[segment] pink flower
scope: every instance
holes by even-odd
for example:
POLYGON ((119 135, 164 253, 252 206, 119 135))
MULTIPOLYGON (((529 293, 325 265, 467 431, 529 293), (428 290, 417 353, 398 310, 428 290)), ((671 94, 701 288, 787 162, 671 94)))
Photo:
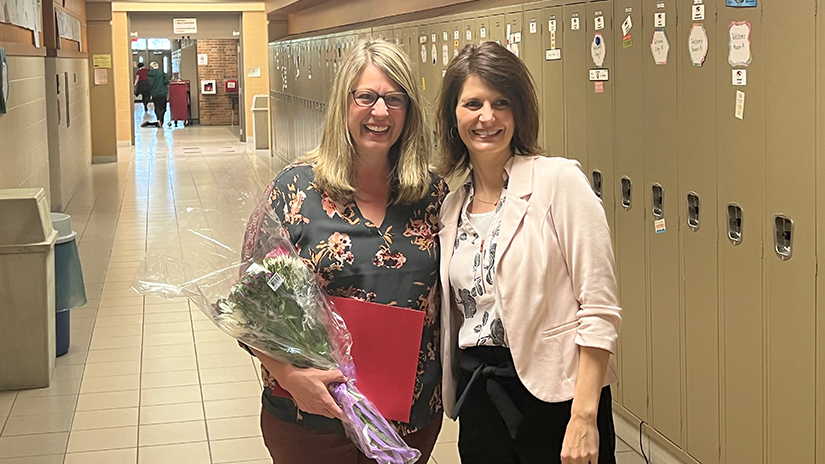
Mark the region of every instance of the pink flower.
POLYGON ((265 258, 274 258, 282 256, 287 256, 290 254, 289 253, 288 249, 284 246, 279 246, 268 253, 265 258))

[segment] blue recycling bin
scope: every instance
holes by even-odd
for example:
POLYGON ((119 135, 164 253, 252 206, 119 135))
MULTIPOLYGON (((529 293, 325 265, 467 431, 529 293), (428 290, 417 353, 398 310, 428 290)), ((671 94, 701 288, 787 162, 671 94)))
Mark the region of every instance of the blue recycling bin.
POLYGON ((55 320, 56 338, 56 356, 62 356, 68 352, 70 344, 71 325, 70 320, 70 310, 87 304, 85 288, 76 240, 76 233, 72 230, 70 216, 62 213, 50 213, 54 229, 59 233, 55 246, 55 302, 56 316, 55 320))

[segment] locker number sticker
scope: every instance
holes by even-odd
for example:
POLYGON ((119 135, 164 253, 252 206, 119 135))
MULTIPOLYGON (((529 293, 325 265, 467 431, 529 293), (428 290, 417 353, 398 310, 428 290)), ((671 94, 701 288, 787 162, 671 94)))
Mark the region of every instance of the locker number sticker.
POLYGON ((575 17, 571 19, 571 30, 579 30, 580 28, 580 22, 578 17, 575 17))
POLYGON ((732 69, 732 85, 737 86, 747 86, 747 70, 743 69, 732 69))
POLYGON ((692 15, 693 22, 694 21, 701 21, 705 20, 705 5, 703 4, 698 4, 693 6, 692 15))
POLYGON ((548 22, 548 30, 551 32, 556 32, 556 20, 554 19, 550 19, 548 22))
POLYGON ((654 23, 656 28, 662 28, 666 27, 666 14, 663 12, 659 12, 654 14, 654 23))
POLYGON ((605 22, 604 20, 604 16, 597 16, 594 21, 595 29, 596 31, 604 29, 605 22))

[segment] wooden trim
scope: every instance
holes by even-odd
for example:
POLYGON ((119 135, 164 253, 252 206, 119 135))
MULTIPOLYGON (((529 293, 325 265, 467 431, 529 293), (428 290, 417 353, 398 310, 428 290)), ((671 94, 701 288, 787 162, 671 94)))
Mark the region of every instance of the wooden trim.
POLYGON ((44 57, 46 56, 46 50, 44 47, 38 48, 31 44, 24 44, 13 42, 0 42, 0 48, 4 48, 8 56, 21 56, 44 57))

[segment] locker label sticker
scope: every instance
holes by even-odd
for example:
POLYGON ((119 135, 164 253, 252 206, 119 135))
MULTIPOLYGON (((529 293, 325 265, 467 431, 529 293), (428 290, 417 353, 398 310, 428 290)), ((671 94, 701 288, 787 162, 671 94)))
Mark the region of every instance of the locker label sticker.
POLYGON ((450 39, 449 38, 448 32, 444 31, 443 34, 442 38, 444 42, 446 42, 450 39))
POLYGON ((591 45, 591 55, 595 68, 601 68, 604 64, 606 53, 606 48, 603 37, 601 33, 596 33, 594 37, 593 41, 591 45))
POLYGON ((601 81, 609 81, 609 74, 608 69, 590 69, 589 72, 589 80, 594 82, 601 81))
POLYGON ((693 66, 701 67, 706 59, 709 47, 707 34, 703 24, 694 24, 690 31, 688 44, 690 57, 693 66))
POLYGON ((460 32, 457 28, 454 32, 454 40, 459 40, 460 38, 460 32))
POLYGON ((624 22, 622 24, 622 28, 623 36, 627 36, 630 32, 632 28, 632 20, 630 15, 628 15, 624 22))
POLYGON ((595 30, 600 30, 604 29, 605 22, 604 20, 604 16, 596 16, 594 22, 595 30))
POLYGON ((651 50, 654 61, 657 65, 667 65, 670 46, 666 33, 664 29, 658 29, 654 32, 651 44, 651 50))
POLYGON ((737 90, 736 94, 735 113, 735 118, 742 120, 744 119, 745 97, 745 92, 737 90))
POLYGON ((705 5, 701 4, 698 4, 693 7, 692 13, 692 17, 693 21, 703 21, 705 18, 705 5))
POLYGON ((571 30, 579 30, 580 28, 580 22, 578 17, 575 17, 571 19, 571 30))
POLYGON ((632 7, 626 7, 625 9, 625 13, 632 13, 632 7))
POLYGON ((550 47, 551 49, 555 49, 556 47, 556 33, 555 31, 551 31, 550 34, 550 47))
POLYGON ((548 28, 549 32, 556 32, 556 20, 554 19, 550 19, 548 22, 548 28))
POLYGON ((449 59, 449 49, 447 44, 445 42, 442 47, 442 62, 444 66, 447 66, 449 59))
POLYGON ((666 232, 666 223, 665 219, 659 219, 654 222, 655 233, 657 234, 661 234, 666 232))
POLYGON ((466 39, 467 41, 471 41, 472 39, 472 30, 470 29, 469 28, 466 32, 466 39))
POLYGON ((623 37, 622 41, 623 45, 623 48, 629 48, 633 46, 632 34, 628 34, 623 37))
POLYGON ((733 69, 732 72, 732 85, 737 86, 747 86, 747 70, 743 69, 733 69))
POLYGON ((662 12, 659 12, 654 14, 654 24, 656 28, 665 28, 666 26, 666 13, 662 12))
POLYGON ((426 45, 422 44, 421 47, 421 57, 422 63, 426 63, 427 61, 427 54, 426 45))
POLYGON ((486 29, 485 27, 481 27, 480 30, 480 38, 484 39, 485 37, 486 39, 486 29))
POLYGON ((427 37, 426 35, 422 35, 421 37, 420 35, 419 42, 421 44, 423 44, 427 43, 427 37))
POLYGON ((537 31, 537 25, 536 21, 531 21, 529 26, 529 30, 531 34, 535 34, 537 31))
POLYGON ((657 2, 657 9, 665 9, 665 3, 664 1, 661 1, 657 2))
POLYGON ((548 61, 552 61, 561 60, 561 50, 559 49, 549 49, 545 51, 545 60, 548 61))
POLYGON ((751 41, 750 37, 751 33, 751 24, 747 21, 739 22, 735 21, 730 23, 729 28, 729 64, 734 67, 746 67, 750 64, 752 59, 750 47, 751 41))

